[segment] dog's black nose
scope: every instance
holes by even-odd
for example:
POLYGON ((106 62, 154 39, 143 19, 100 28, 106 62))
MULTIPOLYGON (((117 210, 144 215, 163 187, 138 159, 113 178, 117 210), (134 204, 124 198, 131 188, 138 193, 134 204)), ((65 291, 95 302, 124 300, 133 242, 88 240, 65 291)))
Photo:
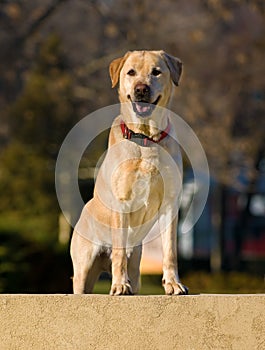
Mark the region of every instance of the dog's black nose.
POLYGON ((149 86, 145 84, 139 83, 135 86, 134 90, 135 98, 138 100, 146 100, 144 101, 149 102, 151 93, 151 90, 149 86))

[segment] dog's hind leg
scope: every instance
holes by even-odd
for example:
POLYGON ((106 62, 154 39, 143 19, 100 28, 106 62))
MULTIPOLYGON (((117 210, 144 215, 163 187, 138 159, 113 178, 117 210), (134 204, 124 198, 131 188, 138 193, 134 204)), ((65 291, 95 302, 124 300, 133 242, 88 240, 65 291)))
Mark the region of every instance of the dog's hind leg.
POLYGON ((92 266, 88 271, 85 283, 85 293, 87 294, 91 294, 93 291, 94 286, 98 279, 102 271, 99 261, 98 262, 96 258, 92 266))
POLYGON ((93 269, 93 265, 96 257, 99 252, 100 247, 92 243, 86 239, 81 236, 75 231, 72 238, 71 245, 71 254, 73 265, 74 272, 73 281, 73 288, 74 294, 82 294, 87 293, 92 291, 93 287, 92 283, 95 278, 96 281, 96 270, 93 269), (87 283, 88 277, 91 277, 91 282, 87 283))
POLYGON ((109 255, 103 252, 103 253, 97 255, 92 266, 87 275, 87 277, 85 287, 85 293, 88 294, 92 293, 93 291, 94 286, 100 276, 101 273, 104 272, 111 273, 111 260, 109 255))

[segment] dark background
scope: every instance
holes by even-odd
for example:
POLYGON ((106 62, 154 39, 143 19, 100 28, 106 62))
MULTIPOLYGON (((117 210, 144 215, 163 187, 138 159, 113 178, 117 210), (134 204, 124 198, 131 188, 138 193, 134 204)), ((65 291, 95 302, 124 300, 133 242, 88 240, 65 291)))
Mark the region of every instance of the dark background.
MULTIPOLYGON (((149 0, 139 1, 104 0, 0 1, 0 234, 0 292, 71 292, 71 265, 69 257, 69 240, 60 238, 62 223, 54 185, 54 172, 58 151, 66 135, 77 122, 89 113, 118 101, 116 91, 112 90, 108 72, 109 62, 129 50, 140 49, 161 49, 180 58, 184 64, 184 71, 180 86, 176 91, 172 109, 188 122, 199 138, 207 155, 211 176, 211 189, 208 202, 201 220, 191 234, 192 241, 188 254, 180 249, 181 273, 192 291, 230 291, 255 292, 264 290, 265 232, 265 116, 265 67, 264 63, 265 41, 265 7, 263 1, 211 0, 165 0, 157 2, 149 0)), ((106 135, 102 135, 84 157, 84 167, 94 167, 106 144, 106 135)), ((79 179, 83 195, 89 198, 93 189, 93 180, 88 176, 79 179)), ((189 182, 189 168, 185 166, 185 181, 189 182)))

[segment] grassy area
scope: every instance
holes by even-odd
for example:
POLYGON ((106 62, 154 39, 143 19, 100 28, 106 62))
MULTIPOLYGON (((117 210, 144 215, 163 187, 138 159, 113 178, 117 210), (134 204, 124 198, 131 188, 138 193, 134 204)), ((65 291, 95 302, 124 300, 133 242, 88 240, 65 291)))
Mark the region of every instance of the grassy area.
POLYGON ((6 212, 0 214, 0 234, 9 235, 12 237, 17 236, 17 239, 31 241, 40 244, 54 244, 58 240, 57 216, 53 215, 47 218, 47 215, 43 215, 27 216, 21 214, 17 212, 6 212))
MULTIPOLYGON (((233 272, 229 273, 211 274, 204 272, 198 272, 194 273, 190 273, 183 277, 182 281, 189 289, 189 294, 212 293, 243 293, 241 294, 250 293, 265 293, 265 288, 264 279, 261 277, 251 275, 244 273, 233 272)), ((141 286, 140 295, 154 295, 165 294, 161 285, 161 276, 157 275, 143 275, 141 278, 141 286)), ((94 293, 99 294, 108 294, 110 289, 111 284, 110 280, 99 280, 95 286, 94 293)))
MULTIPOLYGON (((156 295, 163 294, 163 289, 161 283, 161 276, 158 276, 155 275, 151 276, 142 276, 141 279, 141 285, 140 294, 143 295, 156 295)), ((109 280, 100 280, 95 285, 93 293, 98 294, 108 294, 110 290, 111 285, 111 281, 109 280)))
MULTIPOLYGON (((72 275, 72 265, 69 253, 69 247, 64 247, 59 245, 57 239, 57 233, 54 222, 46 220, 44 216, 37 216, 32 218, 24 217, 14 213, 4 215, 0 215, 0 293, 22 293, 26 292, 37 293, 72 292, 72 284, 70 278, 72 275)), ((262 263, 259 263, 260 267, 253 270, 257 274, 232 272, 228 273, 210 274, 206 272, 202 271, 182 273, 181 280, 189 289, 189 294, 212 293, 265 293, 264 279, 262 267, 262 263)), ((140 294, 145 295, 163 295, 164 293, 161 283, 162 275, 143 275, 141 278, 141 285, 140 294)), ((111 280, 101 279, 95 286, 94 293, 100 293, 108 294, 110 289, 111 280)), ((184 271, 191 271, 187 267, 184 271)))
POLYGON ((227 273, 212 274, 208 274, 204 272, 198 272, 194 273, 190 273, 182 279, 184 284, 188 286, 191 294, 204 293, 240 293, 244 294, 253 293, 264 293, 265 291, 264 276, 257 276, 246 273, 233 272, 227 273))

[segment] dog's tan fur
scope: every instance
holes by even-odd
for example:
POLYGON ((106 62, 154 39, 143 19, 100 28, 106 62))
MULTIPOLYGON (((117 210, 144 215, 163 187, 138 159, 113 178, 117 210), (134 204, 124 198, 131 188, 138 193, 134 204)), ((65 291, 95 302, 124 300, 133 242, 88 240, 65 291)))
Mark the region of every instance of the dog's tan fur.
MULTIPOLYGON (((181 182, 176 173, 176 169, 170 169, 163 156, 163 152, 172 153, 176 143, 170 136, 166 137, 158 144, 154 143, 148 147, 141 146, 134 142, 124 139, 120 125, 122 120, 132 132, 144 134, 155 141, 159 139, 162 130, 165 130, 168 124, 168 115, 161 107, 169 106, 174 84, 178 85, 182 65, 179 59, 171 56, 162 51, 136 51, 126 53, 124 57, 114 60, 110 65, 110 74, 113 88, 119 83, 119 97, 121 104, 121 114, 114 120, 109 137, 109 145, 106 157, 101 167, 96 181, 93 199, 86 204, 74 231, 71 244, 71 253, 74 270, 74 276, 73 281, 74 293, 91 293, 95 282, 102 271, 112 272, 112 284, 110 294, 114 295, 133 294, 138 292, 139 286, 139 270, 141 255, 141 242, 155 222, 158 221, 163 243, 163 284, 166 294, 186 294, 187 290, 179 281, 177 269, 176 234, 177 220, 174 216, 173 209, 179 193, 181 182), (136 114, 132 107, 138 85, 150 88, 148 98, 150 103, 158 101, 157 106, 150 116, 143 117, 136 114)), ((174 132, 171 127, 170 134, 174 132)))

